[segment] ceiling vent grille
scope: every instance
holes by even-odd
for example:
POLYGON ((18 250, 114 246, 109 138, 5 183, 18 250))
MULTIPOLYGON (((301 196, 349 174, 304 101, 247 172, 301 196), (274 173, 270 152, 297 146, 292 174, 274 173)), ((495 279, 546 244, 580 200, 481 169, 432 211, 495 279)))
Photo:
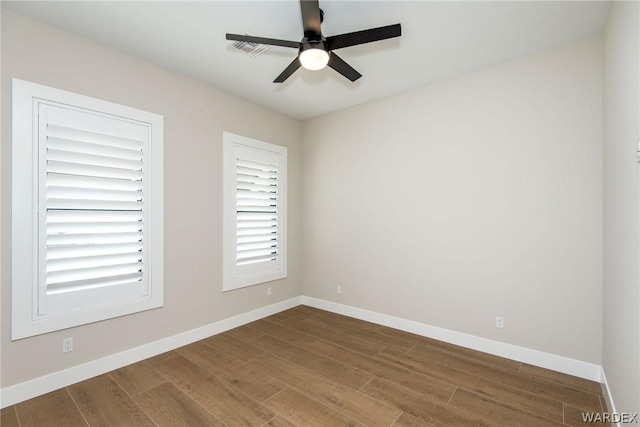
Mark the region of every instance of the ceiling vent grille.
MULTIPOLYGON (((257 43, 238 41, 232 43, 234 47, 240 50, 250 56, 255 57, 270 48, 266 45, 257 43)), ((244 33, 244 35, 250 36, 252 34, 244 33)))

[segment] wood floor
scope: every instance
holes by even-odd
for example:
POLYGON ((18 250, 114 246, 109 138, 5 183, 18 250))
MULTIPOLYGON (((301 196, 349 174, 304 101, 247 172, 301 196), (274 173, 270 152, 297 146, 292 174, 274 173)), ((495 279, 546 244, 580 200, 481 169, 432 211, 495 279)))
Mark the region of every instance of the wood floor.
POLYGON ((524 426, 581 425, 583 412, 606 412, 600 384, 346 317, 303 306, 295 308, 155 357, 56 391, 2 410, 2 427, 55 426, 271 426, 275 427, 294 426, 524 426))

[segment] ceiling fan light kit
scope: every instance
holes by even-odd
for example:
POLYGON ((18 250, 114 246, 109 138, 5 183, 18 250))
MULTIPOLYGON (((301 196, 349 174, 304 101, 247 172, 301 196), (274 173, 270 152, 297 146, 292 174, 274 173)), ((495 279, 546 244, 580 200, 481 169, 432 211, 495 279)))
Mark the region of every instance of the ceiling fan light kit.
POLYGON ((299 57, 300 62, 303 68, 313 71, 320 70, 326 67, 330 58, 330 54, 322 44, 323 43, 306 43, 300 48, 299 57))
POLYGON ((226 39, 236 41, 292 48, 298 48, 298 55, 273 82, 282 83, 300 67, 310 70, 320 70, 328 66, 353 82, 363 76, 332 51, 334 50, 401 36, 401 25, 397 24, 333 36, 325 38, 320 30, 324 15, 319 6, 318 0, 300 0, 304 37, 300 42, 226 33, 226 39))

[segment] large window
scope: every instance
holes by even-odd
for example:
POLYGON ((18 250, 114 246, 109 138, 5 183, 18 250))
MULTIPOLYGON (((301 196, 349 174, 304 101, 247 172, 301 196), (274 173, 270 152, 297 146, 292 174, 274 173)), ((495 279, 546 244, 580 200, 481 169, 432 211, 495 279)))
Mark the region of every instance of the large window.
POLYGON ((287 201, 287 148, 225 132, 223 136, 223 237, 224 241, 223 256, 223 290, 230 290, 287 277, 286 225, 287 201))
POLYGON ((163 304, 163 119, 158 115, 20 80, 13 80, 12 290, 12 338, 16 339, 158 307, 163 304))

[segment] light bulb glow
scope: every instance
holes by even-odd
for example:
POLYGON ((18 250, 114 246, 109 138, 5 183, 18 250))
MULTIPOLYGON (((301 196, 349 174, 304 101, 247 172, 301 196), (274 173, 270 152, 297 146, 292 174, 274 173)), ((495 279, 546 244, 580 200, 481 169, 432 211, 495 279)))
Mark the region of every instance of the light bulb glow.
POLYGON ((323 49, 315 48, 311 48, 300 52, 299 59, 302 66, 306 69, 313 71, 323 69, 328 64, 329 58, 329 53, 323 49))

